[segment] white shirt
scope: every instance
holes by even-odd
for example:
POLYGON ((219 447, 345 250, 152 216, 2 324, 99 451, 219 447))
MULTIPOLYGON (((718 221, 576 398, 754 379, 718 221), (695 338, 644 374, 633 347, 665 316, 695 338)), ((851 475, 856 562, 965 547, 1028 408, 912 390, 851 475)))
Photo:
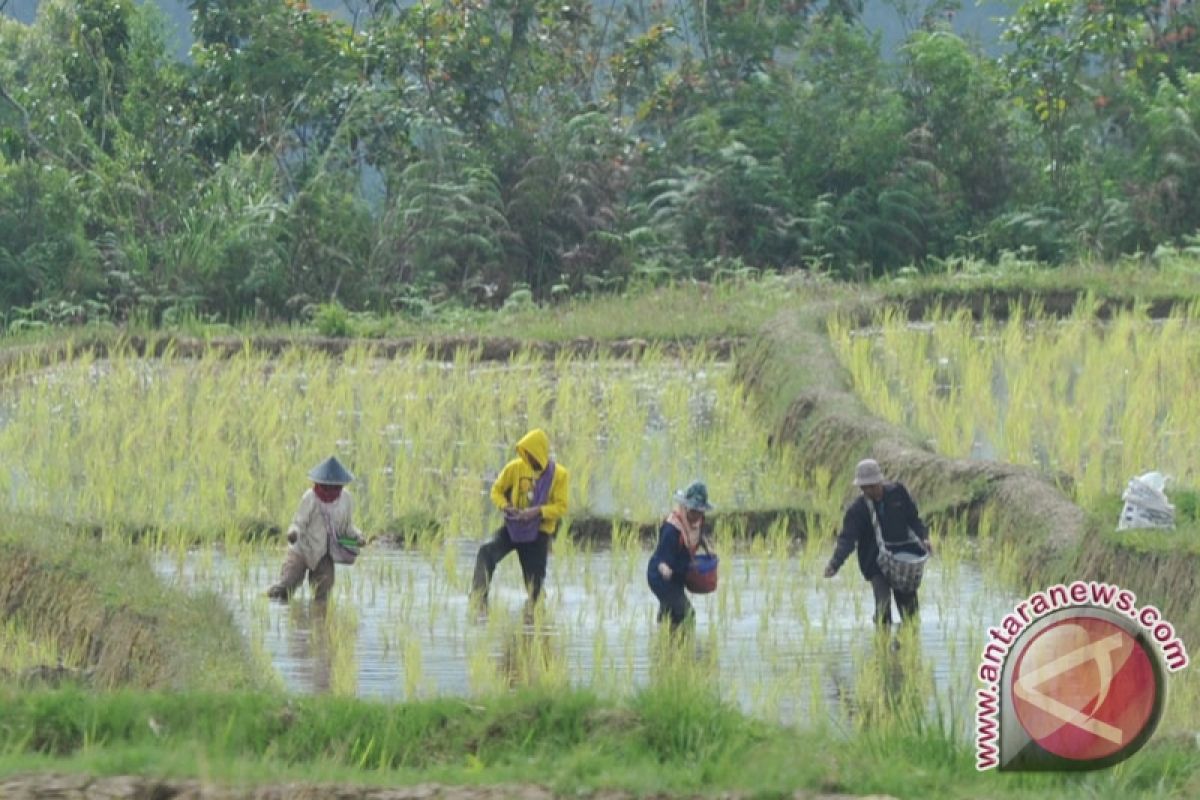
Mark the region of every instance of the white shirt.
POLYGON ((314 569, 328 551, 329 528, 338 537, 349 536, 362 541, 362 532, 352 524, 353 498, 346 488, 333 503, 322 503, 310 487, 304 494, 287 533, 296 533, 297 541, 289 546, 302 554, 309 569, 314 569))

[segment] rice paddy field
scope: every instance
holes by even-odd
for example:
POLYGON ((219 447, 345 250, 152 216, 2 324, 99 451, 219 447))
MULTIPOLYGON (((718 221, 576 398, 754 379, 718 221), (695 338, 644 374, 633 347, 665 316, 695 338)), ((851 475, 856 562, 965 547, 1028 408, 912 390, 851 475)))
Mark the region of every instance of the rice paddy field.
POLYGON ((1097 318, 1095 301, 1084 297, 1067 318, 1053 318, 1035 306, 1014 306, 1006 319, 976 322, 968 311, 935 311, 920 322, 910 322, 897 309, 881 309, 864 329, 845 316, 829 321, 830 337, 860 396, 873 413, 920 433, 945 456, 989 458, 1038 467, 1052 475, 1067 475, 1064 485, 1084 507, 1094 507, 1105 497, 1120 493, 1130 478, 1155 469, 1172 477, 1175 486, 1194 488, 1200 478, 1200 394, 1194 390, 1200 369, 1200 305, 1181 306, 1164 319, 1150 319, 1144 310, 1124 310, 1103 321, 1097 318))
POLYGON ((834 581, 821 577, 849 486, 827 474, 800 476, 790 468, 787 449, 771 449, 730 368, 702 352, 682 361, 651 352, 637 360, 519 358, 504 364, 484 363, 466 353, 452 364, 412 357, 382 362, 363 349, 340 359, 298 350, 276 360, 249 354, 227 359, 94 359, 86 353, 9 381, 0 404, 0 449, 23 454, 0 471, 0 490, 14 509, 57 516, 112 532, 135 526, 164 580, 190 591, 213 590, 226 599, 263 667, 285 690, 406 700, 444 695, 484 696, 519 685, 583 687, 623 697, 647 686, 656 667, 656 602, 644 583, 648 549, 627 524, 616 522, 610 542, 575 541, 566 525, 552 551, 546 602, 529 618, 515 556, 499 566, 490 616, 478 619, 466 607, 475 551, 499 522, 486 493, 519 437, 534 425, 550 431, 556 457, 571 470, 571 514, 599 514, 632 521, 658 519, 669 509, 673 490, 701 477, 722 510, 798 509, 815 538, 802 547, 783 518, 768 535, 749 539, 730 522, 714 532, 724 560, 721 590, 697 601, 694 661, 725 699, 758 717, 788 724, 811 718, 846 724, 896 688, 887 676, 903 673, 914 702, 966 737, 974 658, 986 629, 1011 605, 1013 593, 982 574, 961 531, 938 531, 945 544, 927 579, 920 635, 897 655, 871 640, 870 595, 852 560, 834 581), (247 540, 242 531, 253 524, 286 527, 311 466, 333 451, 355 472, 356 523, 369 534, 401 530, 406 519, 430 516, 440 524, 368 547, 356 565, 341 568, 329 609, 313 607, 304 592, 290 605, 272 604, 264 596, 285 554, 280 540, 247 540))
POLYGON ((515 442, 532 426, 549 430, 555 457, 571 471, 571 511, 648 521, 668 509, 672 491, 700 475, 717 490, 724 508, 803 506, 802 482, 786 468, 787 451, 768 453, 765 438, 728 368, 702 353, 682 362, 651 353, 636 361, 518 358, 504 364, 482 363, 466 352, 453 364, 417 356, 381 361, 362 348, 341 359, 297 349, 278 359, 249 354, 238 358, 96 360, 85 354, 10 382, 0 402, 0 451, 19 455, 0 470, 0 492, 11 508, 102 526, 151 528, 163 544, 199 538, 216 542, 238 537, 249 525, 286 525, 308 483, 306 471, 333 452, 353 471, 356 521, 368 533, 397 532, 408 518, 432 518, 451 536, 478 536, 495 523, 486 495, 493 478, 515 453, 515 442))
MULTIPOLYGON (((568 712, 587 696, 637 702, 668 683, 700 688, 757 723, 786 726, 832 753, 851 740, 885 765, 899 753, 920 767, 840 780, 814 758, 810 785, 888 791, 953 783, 969 765, 978 660, 985 634, 1026 592, 1015 580, 1020 556, 982 518, 969 535, 964 523, 938 519, 932 529, 937 550, 921 590, 921 623, 885 637, 873 633, 871 595, 852 557, 833 580, 822 577, 845 502, 854 495, 848 476, 798 472, 788 447, 773 446, 730 365, 699 349, 683 359, 652 349, 635 359, 521 356, 499 364, 464 350, 450 363, 415 355, 380 360, 364 345, 336 358, 315 351, 156 359, 72 352, 57 363, 18 365, 0 389, 0 493, 11 510, 65 521, 105 541, 133 539, 166 585, 225 602, 267 682, 288 698, 331 697, 350 705, 323 706, 337 748, 342 716, 401 718, 370 703, 403 703, 419 716, 448 698, 472 710, 527 690, 563 698, 568 712), (528 608, 515 555, 499 565, 487 615, 470 609, 467 597, 476 551, 500 522, 487 491, 522 435, 533 426, 548 431, 556 459, 571 470, 570 513, 553 546, 544 603, 528 608), (718 521, 713 536, 722 561, 719 591, 696 597, 695 635, 681 641, 664 635, 644 576, 650 546, 636 530, 668 512, 673 491, 699 477, 721 511, 788 511, 765 533, 750 537, 738 521, 718 521), (354 472, 355 523, 373 538, 354 566, 340 567, 329 605, 314 604, 305 588, 287 605, 266 599, 286 550, 280 537, 308 483, 307 470, 332 453, 354 472), (587 516, 612 519, 611 537, 576 538, 570 524, 587 516)), ((860 394, 877 414, 924 433, 946 454, 1008 459, 1070 474, 1081 501, 1118 492, 1130 475, 1155 467, 1188 481, 1195 421, 1184 379, 1198 355, 1185 344, 1196 309, 1157 323, 1133 313, 1099 324, 1083 308, 1059 323, 1035 311, 982 325, 949 311, 914 326, 883 310, 864 331, 846 317, 830 320, 829 333, 860 394), (1153 453, 1143 464, 1128 451, 1153 453)), ((656 708, 677 737, 656 750, 689 765, 714 724, 700 695, 687 695, 682 708, 656 708)), ((83 653, 62 652, 10 623, 0 630, 0 669, 12 674, 43 664, 83 665, 83 653)), ((403 737, 388 744, 350 742, 330 758, 340 766, 423 763, 403 737)), ((1163 730, 1190 735, 1196 686, 1177 680, 1163 730)), ((1159 776, 1118 770, 1089 784, 1094 797, 1118 797, 1159 776)), ((118 711, 94 711, 96 726, 133 715, 119 704, 163 712, 174 700, 138 696, 110 701, 118 711)), ((276 738, 247 736, 241 749, 275 759, 276 738)), ((541 746, 517 734, 512 775, 541 746)), ((655 775, 629 785, 705 787, 702 774, 666 785, 655 775)), ((113 741, 139 742, 145 724, 131 722, 113 741)), ((110 700, 64 696, 61 703, 100 708, 110 700)), ((142 756, 116 749, 116 770, 142 756)), ((0 745, 22 754, 28 743, 0 738, 0 745)), ((220 740, 237 750, 231 721, 220 740)), ((558 786, 578 786, 574 775, 559 775, 558 786)), ((468 773, 485 768, 468 756, 468 773)))

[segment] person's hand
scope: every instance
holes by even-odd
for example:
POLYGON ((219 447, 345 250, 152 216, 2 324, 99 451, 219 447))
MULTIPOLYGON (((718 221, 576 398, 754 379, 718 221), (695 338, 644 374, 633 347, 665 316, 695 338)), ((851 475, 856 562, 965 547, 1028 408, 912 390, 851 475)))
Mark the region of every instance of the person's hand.
POLYGON ((360 533, 355 538, 358 545, 360 547, 366 546, 368 541, 366 536, 360 533))
POLYGON ((932 556, 934 552, 930 539, 925 539, 922 543, 928 555, 932 556))
POLYGON ((289 544, 295 544, 298 538, 296 531, 289 531, 286 538, 289 544))
POLYGON ((824 573, 824 578, 832 578, 836 574, 837 570, 832 564, 825 566, 824 573))
POLYGON ((658 573, 666 580, 670 580, 673 574, 670 566, 665 563, 660 562, 658 566, 658 573))

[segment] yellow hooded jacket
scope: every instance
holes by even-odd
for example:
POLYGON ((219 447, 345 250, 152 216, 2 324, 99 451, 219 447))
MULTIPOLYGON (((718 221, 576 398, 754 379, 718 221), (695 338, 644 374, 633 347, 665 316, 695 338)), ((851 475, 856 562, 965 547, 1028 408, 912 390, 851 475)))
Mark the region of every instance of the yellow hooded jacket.
MULTIPOLYGON (((533 429, 518 441, 516 448, 519 457, 508 462, 496 479, 491 489, 490 497, 495 506, 500 509, 510 505, 518 509, 529 507, 534 484, 541 472, 533 470, 527 459, 530 455, 544 468, 549 462, 550 446, 547 434, 542 429, 533 429)), ((569 471, 557 462, 547 502, 541 508, 541 522, 538 527, 539 531, 546 534, 554 534, 560 519, 568 512, 569 471)))

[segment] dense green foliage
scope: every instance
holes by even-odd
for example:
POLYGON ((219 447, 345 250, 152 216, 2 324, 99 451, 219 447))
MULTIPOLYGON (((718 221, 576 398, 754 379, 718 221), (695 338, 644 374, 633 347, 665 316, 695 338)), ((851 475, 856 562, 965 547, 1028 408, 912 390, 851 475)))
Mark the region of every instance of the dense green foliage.
MULTIPOLYGON (((11 322, 137 317, 156 322, 190 313, 229 319, 296 319, 331 301, 349 309, 426 314, 440 303, 516 304, 669 279, 765 269, 805 268, 854 276, 1014 256, 1053 263, 1195 247, 1200 221, 1200 83, 1196 4, 1068 0, 1022 3, 1008 24, 1005 56, 990 60, 926 15, 892 64, 884 59, 849 2, 680 3, 426 0, 410 7, 384 2, 364 4, 353 26, 314 11, 299 0, 193 0, 195 45, 188 63, 172 58, 158 11, 126 0, 50 0, 32 26, 0 19, 0 307, 11 322)), ((341 328, 336 310, 323 323, 341 328)))

